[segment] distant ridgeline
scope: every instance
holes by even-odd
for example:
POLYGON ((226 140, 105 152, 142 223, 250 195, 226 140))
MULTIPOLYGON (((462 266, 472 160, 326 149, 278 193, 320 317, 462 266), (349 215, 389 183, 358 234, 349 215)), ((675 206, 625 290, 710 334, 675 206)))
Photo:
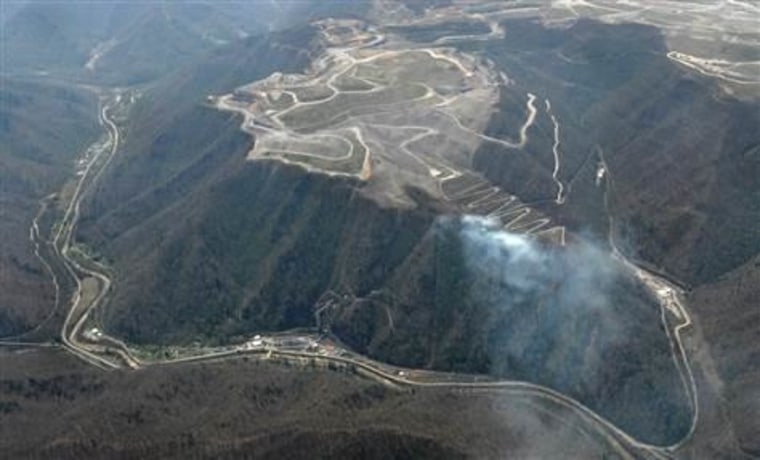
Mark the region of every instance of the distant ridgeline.
MULTIPOLYGON (((684 120, 668 107, 695 107, 709 123, 718 114, 743 127, 750 112, 738 101, 709 97, 707 80, 687 75, 671 61, 651 52, 662 50, 661 36, 651 27, 603 25, 585 20, 565 29, 546 29, 531 21, 502 21, 510 39, 465 40, 458 49, 488 58, 499 89, 495 108, 468 163, 452 161, 452 167, 470 167, 477 181, 460 183, 454 194, 468 200, 447 200, 422 182, 402 185, 403 205, 376 200, 378 183, 358 177, 331 176, 274 161, 245 161, 252 142, 240 129, 241 117, 199 105, 205 95, 231 93, 234 88, 278 73, 304 73, 321 52, 314 27, 245 42, 215 54, 153 92, 131 127, 125 150, 106 180, 112 185, 97 194, 83 219, 82 236, 114 261, 118 275, 111 301, 98 313, 110 333, 136 343, 188 343, 200 339, 216 343, 238 342, 257 332, 316 326, 314 313, 327 297, 342 299, 321 319, 340 340, 371 357, 407 366, 488 374, 542 384, 572 396, 643 441, 664 445, 676 442, 689 430, 692 412, 654 297, 606 252, 572 236, 563 247, 555 237, 517 240, 541 256, 528 264, 513 260, 515 247, 502 246, 509 236, 493 221, 439 217, 473 213, 492 214, 512 199, 530 203, 537 222, 545 218, 572 231, 587 231, 595 241, 605 241, 610 230, 619 240, 641 248, 641 254, 693 283, 703 277, 697 257, 730 242, 748 247, 755 243, 729 227, 740 217, 729 207, 723 211, 727 222, 700 231, 661 210, 663 228, 641 219, 655 203, 631 199, 669 190, 656 176, 644 190, 636 180, 655 151, 676 156, 687 132, 675 127, 684 120), (725 232, 690 261, 672 263, 686 248, 653 251, 668 246, 677 221, 685 231, 725 232), (598 182, 599 162, 608 163, 610 182, 598 182), (667 137, 650 120, 653 113, 671 131, 667 137), (624 147, 635 128, 638 149, 624 147), (533 109, 535 114, 520 143, 521 129, 533 109), (565 195, 557 197, 558 184, 565 186, 565 195), (493 186, 504 195, 488 195, 493 186), (519 285, 526 276, 532 287, 519 285)), ((743 137, 726 138, 694 153, 693 161, 707 161, 745 148, 743 137)), ((369 91, 356 80, 330 81, 348 91, 369 91)), ((676 168, 671 172, 688 183, 690 171, 676 168)), ((526 233, 532 226, 515 223, 507 229, 526 233)), ((434 178, 447 170, 433 166, 424 172, 434 178)), ((271 99, 286 109, 295 99, 271 99)), ((398 123, 392 112, 384 111, 385 123, 398 123)), ((414 154, 423 150, 411 142, 404 145, 414 154)), ((281 120, 291 122, 301 114, 292 112, 281 120)), ((381 118, 365 118, 365 130, 381 118)), ((707 244, 694 238, 678 244, 707 244)), ((373 175, 384 167, 373 163, 373 175)), ((329 90, 314 101, 331 97, 329 90)))

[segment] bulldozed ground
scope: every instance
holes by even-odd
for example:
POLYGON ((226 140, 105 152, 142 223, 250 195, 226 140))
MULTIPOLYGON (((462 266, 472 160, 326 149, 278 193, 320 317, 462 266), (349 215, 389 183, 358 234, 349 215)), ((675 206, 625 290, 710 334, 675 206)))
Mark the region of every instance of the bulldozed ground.
POLYGON ((317 23, 325 51, 304 74, 275 73, 266 78, 238 88, 232 94, 211 98, 219 109, 240 113, 245 118, 241 128, 256 139, 247 157, 253 161, 266 160, 298 165, 314 173, 353 178, 363 182, 362 191, 383 206, 408 208, 416 205, 409 193, 410 188, 422 189, 429 196, 447 201, 464 211, 500 219, 509 230, 526 232, 550 231, 562 238, 562 231, 541 213, 528 207, 515 197, 492 185, 472 169, 473 155, 482 143, 495 143, 507 150, 522 148, 528 140, 528 131, 536 116, 535 95, 526 94, 524 123, 517 139, 498 139, 483 134, 499 100, 500 87, 510 83, 504 75, 496 72, 489 61, 444 46, 420 47, 355 20, 328 20, 317 23))

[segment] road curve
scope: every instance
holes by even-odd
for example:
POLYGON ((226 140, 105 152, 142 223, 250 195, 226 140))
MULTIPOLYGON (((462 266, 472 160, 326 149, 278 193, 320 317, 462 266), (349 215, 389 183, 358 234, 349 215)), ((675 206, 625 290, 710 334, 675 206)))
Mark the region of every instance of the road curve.
POLYGON ((315 360, 353 366, 363 371, 364 375, 374 378, 385 384, 389 383, 401 387, 452 389, 460 389, 476 391, 496 390, 532 396, 548 400, 578 415, 597 430, 623 458, 639 458, 625 446, 645 451, 655 458, 668 458, 661 451, 660 447, 639 442, 610 422, 576 400, 552 389, 528 382, 507 380, 483 382, 443 381, 419 381, 384 370, 381 364, 376 364, 364 357, 360 360, 344 356, 326 355, 318 353, 277 349, 269 347, 252 350, 228 350, 202 355, 143 364, 149 367, 215 361, 238 358, 247 354, 257 355, 268 358, 277 357, 315 360))
POLYGON ((60 225, 52 242, 55 254, 60 258, 64 266, 76 283, 76 289, 61 331, 61 339, 65 348, 85 361, 98 367, 106 369, 119 367, 117 364, 94 353, 78 341, 78 335, 91 310, 101 302, 110 288, 111 280, 106 274, 86 268, 70 255, 71 248, 80 214, 81 200, 96 184, 101 172, 108 164, 119 148, 119 130, 108 114, 109 105, 101 102, 99 117, 101 124, 106 127, 109 137, 109 149, 100 149, 89 160, 78 182, 60 225), (83 302, 82 289, 82 281, 87 276, 97 278, 99 285, 99 292, 89 305, 79 305, 83 302), (78 312, 81 316, 71 328, 71 324, 78 312), (104 154, 106 160, 100 164, 104 154))

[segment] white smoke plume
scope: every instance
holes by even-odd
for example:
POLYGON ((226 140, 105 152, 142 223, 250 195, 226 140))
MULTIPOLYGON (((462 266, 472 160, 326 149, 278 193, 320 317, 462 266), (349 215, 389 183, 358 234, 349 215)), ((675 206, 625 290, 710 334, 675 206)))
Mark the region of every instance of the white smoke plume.
MULTIPOLYGON (((604 347, 618 345, 627 339, 625 323, 636 313, 624 310, 634 304, 647 309, 646 292, 632 290, 643 299, 632 297, 631 291, 619 292, 621 283, 629 274, 606 252, 586 243, 576 243, 563 247, 549 245, 529 236, 505 231, 497 220, 476 216, 462 216, 456 220, 463 256, 469 279, 469 299, 488 310, 494 322, 506 325, 502 337, 497 329, 491 333, 491 349, 506 353, 510 357, 502 362, 501 357, 491 357, 498 372, 510 372, 509 363, 538 359, 548 372, 561 378, 568 362, 575 363, 586 371, 592 371, 600 365, 599 358, 604 347)), ((443 226, 455 224, 451 217, 440 220, 443 226)))
POLYGON ((671 345, 662 325, 660 308, 651 292, 621 263, 606 250, 587 242, 575 240, 566 246, 557 246, 533 237, 504 231, 499 221, 473 216, 442 218, 439 222, 440 237, 438 270, 442 273, 455 273, 465 281, 456 284, 460 294, 449 292, 460 306, 455 308, 456 325, 464 324, 477 340, 488 360, 488 372, 503 377, 545 385, 575 398, 629 430, 657 437, 667 430, 677 434, 689 428, 690 411, 687 397, 671 354, 671 345))

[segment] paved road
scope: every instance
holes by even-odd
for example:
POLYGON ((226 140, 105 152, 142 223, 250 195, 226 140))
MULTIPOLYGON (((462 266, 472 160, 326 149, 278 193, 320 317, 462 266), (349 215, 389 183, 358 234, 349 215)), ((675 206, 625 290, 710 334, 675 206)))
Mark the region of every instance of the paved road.
MULTIPOLYGON (((132 356, 126 344, 114 338, 104 336, 100 343, 96 345, 80 342, 79 337, 91 311, 101 303, 110 289, 112 281, 107 272, 100 267, 95 269, 84 266, 70 254, 73 244, 81 200, 96 184, 103 170, 117 152, 120 143, 119 130, 109 115, 110 105, 104 104, 100 111, 100 118, 110 137, 109 148, 100 150, 90 158, 75 190, 53 242, 56 253, 76 282, 77 287, 61 332, 61 339, 65 348, 90 364, 105 369, 122 367, 121 362, 133 368, 235 358, 246 353, 261 355, 322 360, 353 366, 383 382, 405 387, 456 388, 474 391, 503 391, 530 395, 550 401, 575 413, 592 426, 625 458, 634 458, 631 448, 640 449, 657 458, 667 458, 662 448, 639 442, 579 402, 552 389, 526 382, 510 381, 476 382, 468 381, 450 381, 451 374, 446 374, 446 381, 419 380, 394 372, 394 368, 339 349, 328 354, 271 346, 253 350, 236 349, 213 352, 202 355, 162 361, 142 362, 132 356), (82 295, 82 279, 92 277, 98 280, 99 290, 94 299, 86 305, 82 295), (119 360, 105 359, 104 355, 119 356, 119 360)), ((676 291, 665 291, 662 280, 627 261, 611 242, 614 253, 653 289, 660 289, 664 314, 665 308, 682 321, 674 330, 674 356, 680 355, 688 375, 684 381, 691 384, 695 410, 694 425, 697 418, 696 394, 690 368, 681 343, 681 331, 692 323, 678 296, 676 291)), ((528 139, 528 130, 534 122, 536 114, 535 95, 528 93, 526 120, 520 130, 520 140, 512 143, 478 134, 484 140, 502 143, 512 148, 524 146, 528 139)), ((430 134, 425 127, 403 126, 399 128, 418 129, 424 130, 403 143, 404 150, 415 140, 430 134)), ((559 168, 558 145, 558 123, 552 115, 555 126, 555 178, 559 168)), ((223 108, 243 112, 248 121, 250 114, 239 108, 228 105, 225 97, 218 102, 223 108)), ((432 50, 423 50, 435 58, 452 60, 432 50)), ((468 130, 455 116, 454 121, 460 129, 468 130)), ((338 94, 331 77, 328 86, 338 94)), ((561 183, 558 191, 557 202, 562 198, 561 183)), ((454 59, 454 64, 461 66, 463 72, 469 71, 454 59)), ((92 261, 87 261, 86 266, 98 266, 92 261)), ((551 110, 550 102, 546 101, 547 112, 551 110)), ((297 102, 298 106, 308 104, 297 102)), ((605 171, 610 172, 605 163, 605 171)))
POLYGON ((107 103, 103 103, 100 110, 100 122, 107 129, 109 136, 108 148, 98 148, 88 161, 75 189, 58 230, 53 240, 54 251, 76 283, 76 289, 61 331, 61 339, 65 347, 74 354, 89 363, 101 368, 119 368, 118 364, 95 353, 77 339, 89 314, 103 299, 110 288, 112 281, 106 273, 90 269, 79 263, 71 254, 76 228, 80 215, 81 200, 96 184, 101 172, 108 164, 118 150, 120 141, 119 131, 108 112, 111 107, 107 103), (88 305, 82 303, 88 300, 83 297, 83 279, 87 277, 92 277, 98 280, 99 292, 88 305), (71 326, 78 314, 78 320, 71 326))
MULTIPOLYGON (((409 376, 417 371, 410 369, 405 369, 402 374, 399 369, 341 349, 332 344, 328 355, 323 347, 318 351, 308 351, 281 349, 274 345, 270 344, 253 349, 244 349, 228 350, 202 355, 142 364, 149 366, 160 366, 215 361, 227 359, 236 359, 243 355, 255 355, 263 359, 276 357, 314 360, 352 366, 362 371, 363 375, 374 378, 383 383, 403 387, 458 389, 473 391, 499 391, 535 397, 550 401, 577 415, 590 425, 624 458, 637 458, 644 451, 654 458, 667 458, 658 447, 639 442, 576 400, 549 388, 527 382, 505 380, 501 381, 476 382, 470 381, 449 381, 453 374, 440 374, 441 381, 419 380, 409 376)), ((295 335, 289 338, 291 342, 298 340, 308 341, 310 337, 295 335)), ((428 379, 434 376, 435 372, 425 372, 428 379)), ((289 340, 280 335, 279 340, 289 340)))
POLYGON ((614 186, 614 180, 611 174, 602 149, 600 147, 599 152, 601 164, 607 185, 604 197, 605 208, 609 219, 609 226, 608 243, 612 250, 612 255, 632 272, 658 299, 661 310, 661 321, 671 343, 671 348, 674 363, 681 376, 685 391, 689 397, 693 412, 692 422, 689 430, 685 437, 675 444, 665 447, 669 451, 674 451, 690 439, 696 428, 699 417, 699 403, 696 382, 682 339, 682 333, 692 326, 692 321, 683 301, 684 291, 680 286, 660 275, 644 268, 632 262, 621 252, 616 244, 614 236, 614 219, 609 206, 609 192, 614 186), (666 313, 670 313, 676 319, 681 322, 671 330, 666 313))

